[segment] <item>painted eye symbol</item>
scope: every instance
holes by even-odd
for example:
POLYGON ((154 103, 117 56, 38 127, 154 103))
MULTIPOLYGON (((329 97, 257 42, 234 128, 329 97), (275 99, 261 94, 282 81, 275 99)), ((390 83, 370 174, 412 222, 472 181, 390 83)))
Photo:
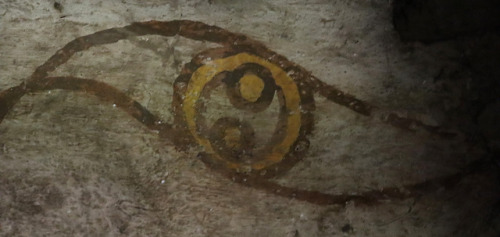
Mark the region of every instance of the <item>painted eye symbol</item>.
POLYGON ((201 145, 205 152, 200 155, 204 163, 216 171, 237 182, 284 196, 318 204, 342 204, 352 200, 367 203, 374 203, 382 198, 406 198, 411 197, 431 187, 442 185, 451 185, 458 182, 457 178, 466 175, 462 173, 400 188, 388 188, 352 195, 335 195, 286 187, 268 180, 285 172, 303 159, 309 147, 308 137, 313 135, 315 106, 314 93, 318 93, 333 102, 346 107, 357 113, 383 121, 389 125, 408 130, 423 130, 434 136, 449 138, 458 135, 443 130, 438 127, 429 126, 417 120, 403 117, 391 112, 384 111, 366 103, 323 82, 303 68, 244 35, 233 33, 215 26, 210 26, 200 22, 182 20, 164 22, 152 21, 132 24, 121 28, 113 28, 75 39, 66 45, 39 67, 25 83, 0 92, 0 122, 20 98, 27 93, 55 89, 83 91, 94 95, 104 102, 111 103, 122 109, 149 128, 160 132, 160 138, 169 139, 181 149, 193 145, 201 145), (124 93, 109 85, 95 80, 73 77, 48 77, 48 73, 65 63, 77 52, 86 50, 94 46, 113 43, 127 38, 132 35, 151 35, 172 36, 179 35, 187 38, 218 43, 222 47, 206 50, 193 57, 192 61, 185 65, 181 73, 175 81, 172 106, 175 119, 173 124, 167 124, 124 93), (235 117, 223 117, 210 124, 202 113, 213 89, 221 86, 225 87, 230 104, 239 110, 255 113, 268 109, 273 100, 277 101, 279 113, 277 122, 270 139, 263 145, 257 147, 254 129, 249 122, 235 117))

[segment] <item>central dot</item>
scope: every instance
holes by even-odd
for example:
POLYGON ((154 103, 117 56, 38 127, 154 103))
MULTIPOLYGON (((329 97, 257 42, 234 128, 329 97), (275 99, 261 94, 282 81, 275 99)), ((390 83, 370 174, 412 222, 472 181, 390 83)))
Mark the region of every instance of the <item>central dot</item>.
POLYGON ((240 130, 237 128, 229 128, 225 130, 225 134, 224 139, 227 146, 232 149, 236 149, 239 148, 240 144, 240 140, 241 134, 240 130))
POLYGON ((257 101, 261 94, 264 88, 264 83, 261 78, 253 74, 246 74, 240 79, 239 83, 239 87, 240 93, 243 98, 248 101, 253 102, 257 101))

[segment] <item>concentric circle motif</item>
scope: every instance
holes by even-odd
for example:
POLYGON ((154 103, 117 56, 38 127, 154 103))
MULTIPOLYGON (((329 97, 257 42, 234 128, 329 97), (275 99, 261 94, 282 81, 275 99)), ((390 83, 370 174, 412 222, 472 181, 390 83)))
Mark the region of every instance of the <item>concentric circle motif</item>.
MULTIPOLYGON (((302 88, 303 94, 299 92, 299 88, 292 77, 280 67, 255 55, 245 52, 231 52, 231 56, 219 57, 210 50, 195 58, 205 58, 185 67, 185 75, 181 75, 175 83, 187 85, 186 89, 175 91, 182 99, 181 106, 177 110, 182 112, 182 120, 195 140, 204 147, 207 154, 211 156, 213 162, 236 172, 261 172, 267 169, 279 170, 278 165, 286 159, 290 162, 295 162, 299 160, 298 156, 306 151, 308 142, 305 135, 310 133, 311 126, 307 126, 312 120, 311 106, 302 106, 302 98, 312 97, 311 93, 307 88, 302 88), (247 146, 254 143, 248 139, 253 136, 253 130, 243 121, 225 118, 219 119, 216 124, 206 134, 200 127, 200 121, 205 121, 199 112, 203 106, 200 97, 212 88, 225 85, 229 100, 236 108, 256 112, 262 111, 268 107, 276 95, 280 103, 280 109, 279 120, 273 135, 267 146, 257 149, 247 146), (236 130, 241 137, 232 148, 240 151, 230 152, 228 142, 223 141, 222 134, 230 129, 236 130), (186 68, 196 68, 191 72, 186 68), (216 131, 220 128, 224 131, 216 131)), ((269 174, 273 174, 272 170, 269 174)))
MULTIPOLYGON (((307 137, 311 135, 313 128, 314 97, 312 93, 317 93, 334 102, 365 116, 371 116, 374 107, 321 81, 313 76, 306 70, 244 35, 230 32, 221 28, 194 21, 181 20, 164 22, 154 21, 136 23, 120 28, 112 28, 77 38, 66 45, 35 70, 31 77, 21 84, 0 92, 0 123, 21 97, 28 93, 56 89, 79 91, 98 97, 101 101, 112 104, 120 108, 149 128, 158 131, 161 138, 170 140, 180 149, 195 145, 201 145, 205 152, 200 156, 205 163, 214 170, 230 178, 234 181, 283 196, 318 204, 343 204, 352 200, 373 203, 382 198, 406 198, 415 195, 427 186, 434 187, 448 179, 441 179, 408 186, 403 190, 391 188, 366 192, 359 195, 335 195, 281 186, 268 180, 269 178, 285 172, 304 157, 310 145, 307 137), (108 44, 142 35, 181 36, 195 40, 201 40, 216 43, 223 47, 207 50, 195 56, 190 63, 186 64, 174 84, 174 92, 172 103, 175 119, 174 124, 165 123, 125 93, 105 83, 94 80, 69 76, 61 77, 48 77, 49 73, 66 62, 76 53, 94 46, 108 44), (262 145, 257 145, 255 130, 250 122, 236 116, 218 118, 210 125, 204 114, 206 100, 210 100, 210 95, 217 87, 223 87, 229 101, 237 110, 258 114, 270 108, 273 101, 277 101, 279 109, 276 125, 269 139, 262 145)), ((450 136, 436 127, 428 126, 419 121, 402 117, 390 112, 384 121, 393 126, 412 131, 416 127, 441 136, 450 136)), ((448 178, 457 182, 455 175, 448 178)))

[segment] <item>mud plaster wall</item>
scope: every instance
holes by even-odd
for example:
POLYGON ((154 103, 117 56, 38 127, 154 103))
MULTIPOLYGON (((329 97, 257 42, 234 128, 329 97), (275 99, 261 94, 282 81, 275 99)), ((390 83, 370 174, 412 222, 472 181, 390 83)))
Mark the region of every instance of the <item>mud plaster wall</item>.
MULTIPOLYGON (((121 235, 156 236, 443 236, 494 235, 495 230, 487 221, 496 188, 489 174, 473 175, 452 188, 442 188, 419 197, 400 200, 386 199, 376 205, 362 205, 352 202, 341 205, 317 205, 238 184, 206 167, 196 155, 203 149, 195 145, 182 152, 121 110, 83 93, 60 90, 51 90, 25 95, 13 108, 0 125, 0 234, 7 236, 64 236, 76 234, 83 236, 121 235)), ((456 103, 453 92, 443 93, 433 80, 443 67, 461 69, 456 59, 461 52, 447 42, 427 46, 416 43, 401 44, 391 24, 391 1, 141 1, 60 1, 55 6, 53 1, 3 1, 0 5, 0 89, 4 90, 27 80, 35 69, 69 41, 97 31, 141 21, 186 19, 199 21, 249 36, 310 71, 323 81, 385 110, 400 111, 431 125, 443 125, 448 119, 443 109, 456 103)), ((461 140, 447 140, 424 133, 412 133, 359 114, 316 95, 315 125, 307 155, 290 170, 272 181, 284 186, 335 194, 355 194, 388 187, 400 187, 455 173, 483 152, 472 150, 461 140)), ((77 54, 50 75, 54 76, 69 75, 102 81, 121 90, 167 122, 173 122, 170 106, 175 78, 194 55, 215 45, 179 37, 139 36, 108 45, 95 47, 77 54)), ((222 115, 239 113, 221 96, 214 96, 206 120, 213 121, 222 115)), ((264 139, 277 104, 272 104, 264 116, 251 121, 258 137, 264 139)), ((460 72, 456 77, 465 77, 468 73, 460 72)))

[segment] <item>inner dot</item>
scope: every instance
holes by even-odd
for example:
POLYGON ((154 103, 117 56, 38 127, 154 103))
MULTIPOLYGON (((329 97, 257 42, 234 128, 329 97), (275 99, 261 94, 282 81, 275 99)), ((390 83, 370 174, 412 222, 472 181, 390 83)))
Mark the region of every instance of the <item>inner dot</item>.
POLYGON ((264 88, 264 83, 261 78, 253 74, 246 74, 240 79, 239 83, 239 87, 240 93, 243 98, 248 101, 253 102, 257 101, 261 94, 264 88))
POLYGON ((237 128, 229 128, 225 130, 225 134, 224 138, 226 145, 230 148, 235 149, 239 148, 240 144, 240 139, 241 133, 239 129, 237 128))

